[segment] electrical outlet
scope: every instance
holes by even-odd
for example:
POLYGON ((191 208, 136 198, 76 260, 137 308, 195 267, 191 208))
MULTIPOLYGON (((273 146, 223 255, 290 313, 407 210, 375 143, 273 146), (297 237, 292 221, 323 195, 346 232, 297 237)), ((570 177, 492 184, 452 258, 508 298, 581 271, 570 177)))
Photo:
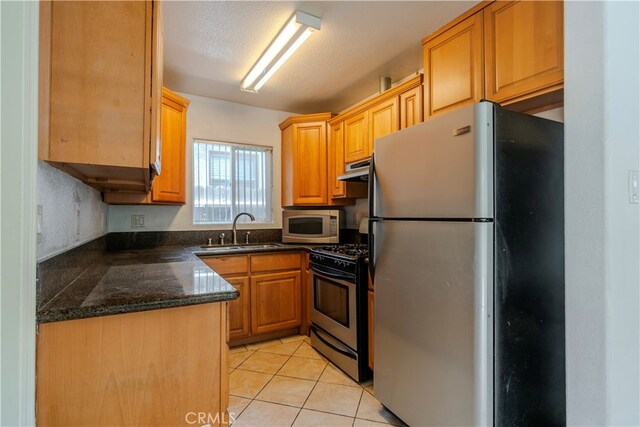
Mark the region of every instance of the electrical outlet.
POLYGON ((143 215, 131 215, 131 228, 144 228, 145 226, 145 216, 143 215))

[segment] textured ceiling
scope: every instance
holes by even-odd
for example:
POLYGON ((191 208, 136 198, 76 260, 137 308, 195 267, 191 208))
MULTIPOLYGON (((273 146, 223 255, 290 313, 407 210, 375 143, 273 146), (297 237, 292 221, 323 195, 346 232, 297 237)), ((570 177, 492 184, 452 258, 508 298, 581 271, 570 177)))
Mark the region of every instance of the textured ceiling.
POLYGON ((240 103, 298 113, 331 111, 338 112, 377 92, 379 76, 390 76, 394 82, 410 75, 423 67, 421 39, 473 6, 478 1, 301 1, 297 2, 281 1, 212 1, 206 2, 164 1, 165 43, 164 84, 172 90, 240 103), (295 9, 321 17, 321 30, 313 34, 307 41, 278 71, 257 94, 240 91, 240 82, 295 9))

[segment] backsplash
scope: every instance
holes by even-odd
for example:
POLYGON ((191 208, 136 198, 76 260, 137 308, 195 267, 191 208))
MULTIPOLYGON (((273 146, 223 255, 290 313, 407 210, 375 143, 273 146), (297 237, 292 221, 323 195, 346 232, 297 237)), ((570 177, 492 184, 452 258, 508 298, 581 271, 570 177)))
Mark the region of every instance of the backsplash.
MULTIPOLYGON (((150 248, 160 246, 185 245, 201 246, 207 244, 210 237, 213 244, 219 244, 219 237, 221 233, 225 233, 225 244, 231 243, 231 230, 227 229, 214 230, 175 231, 125 232, 110 233, 106 236, 107 250, 118 250, 150 248)), ((244 242, 246 232, 250 230, 250 243, 257 243, 282 242, 282 229, 238 229, 237 234, 239 242, 244 242)))
POLYGON ((42 209, 42 218, 41 235, 37 244, 37 259, 41 261, 93 240, 105 234, 107 221, 108 207, 101 200, 101 196, 99 192, 67 174, 39 160, 37 174, 37 203, 42 209))

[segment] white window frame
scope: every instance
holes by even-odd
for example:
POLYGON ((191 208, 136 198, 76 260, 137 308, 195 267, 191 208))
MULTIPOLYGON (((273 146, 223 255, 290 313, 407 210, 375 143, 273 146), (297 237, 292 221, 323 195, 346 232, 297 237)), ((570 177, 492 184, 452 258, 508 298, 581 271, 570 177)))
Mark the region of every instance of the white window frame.
MULTIPOLYGON (((267 212, 267 218, 257 218, 253 224, 274 224, 274 193, 273 189, 274 173, 274 147, 265 145, 259 145, 218 140, 213 140, 201 138, 194 138, 192 141, 192 195, 192 223, 195 225, 218 225, 231 224, 234 216, 243 211, 238 205, 237 193, 238 181, 236 177, 236 152, 233 148, 246 149, 251 149, 259 151, 264 151, 269 153, 268 158, 264 166, 265 170, 264 174, 265 188, 265 212, 267 212), (230 163, 231 171, 231 215, 228 221, 196 221, 197 208, 202 207, 198 200, 198 194, 196 187, 201 178, 197 176, 200 172, 199 168, 196 164, 196 159, 198 155, 197 148, 199 144, 221 145, 231 147, 231 159, 230 163)), ((210 172, 208 158, 205 162, 207 166, 203 176, 206 177, 207 187, 209 186, 210 172)), ((249 219, 243 216, 239 222, 247 221, 249 219)))

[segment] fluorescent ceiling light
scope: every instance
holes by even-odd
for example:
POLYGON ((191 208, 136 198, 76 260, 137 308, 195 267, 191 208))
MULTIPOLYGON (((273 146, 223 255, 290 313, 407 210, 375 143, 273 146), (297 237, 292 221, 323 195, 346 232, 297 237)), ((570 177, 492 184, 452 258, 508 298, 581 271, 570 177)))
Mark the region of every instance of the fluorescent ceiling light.
POLYGON ((300 11, 296 11, 245 77, 241 84, 241 89, 246 91, 257 92, 273 75, 294 52, 303 44, 313 31, 320 30, 320 19, 300 11))

